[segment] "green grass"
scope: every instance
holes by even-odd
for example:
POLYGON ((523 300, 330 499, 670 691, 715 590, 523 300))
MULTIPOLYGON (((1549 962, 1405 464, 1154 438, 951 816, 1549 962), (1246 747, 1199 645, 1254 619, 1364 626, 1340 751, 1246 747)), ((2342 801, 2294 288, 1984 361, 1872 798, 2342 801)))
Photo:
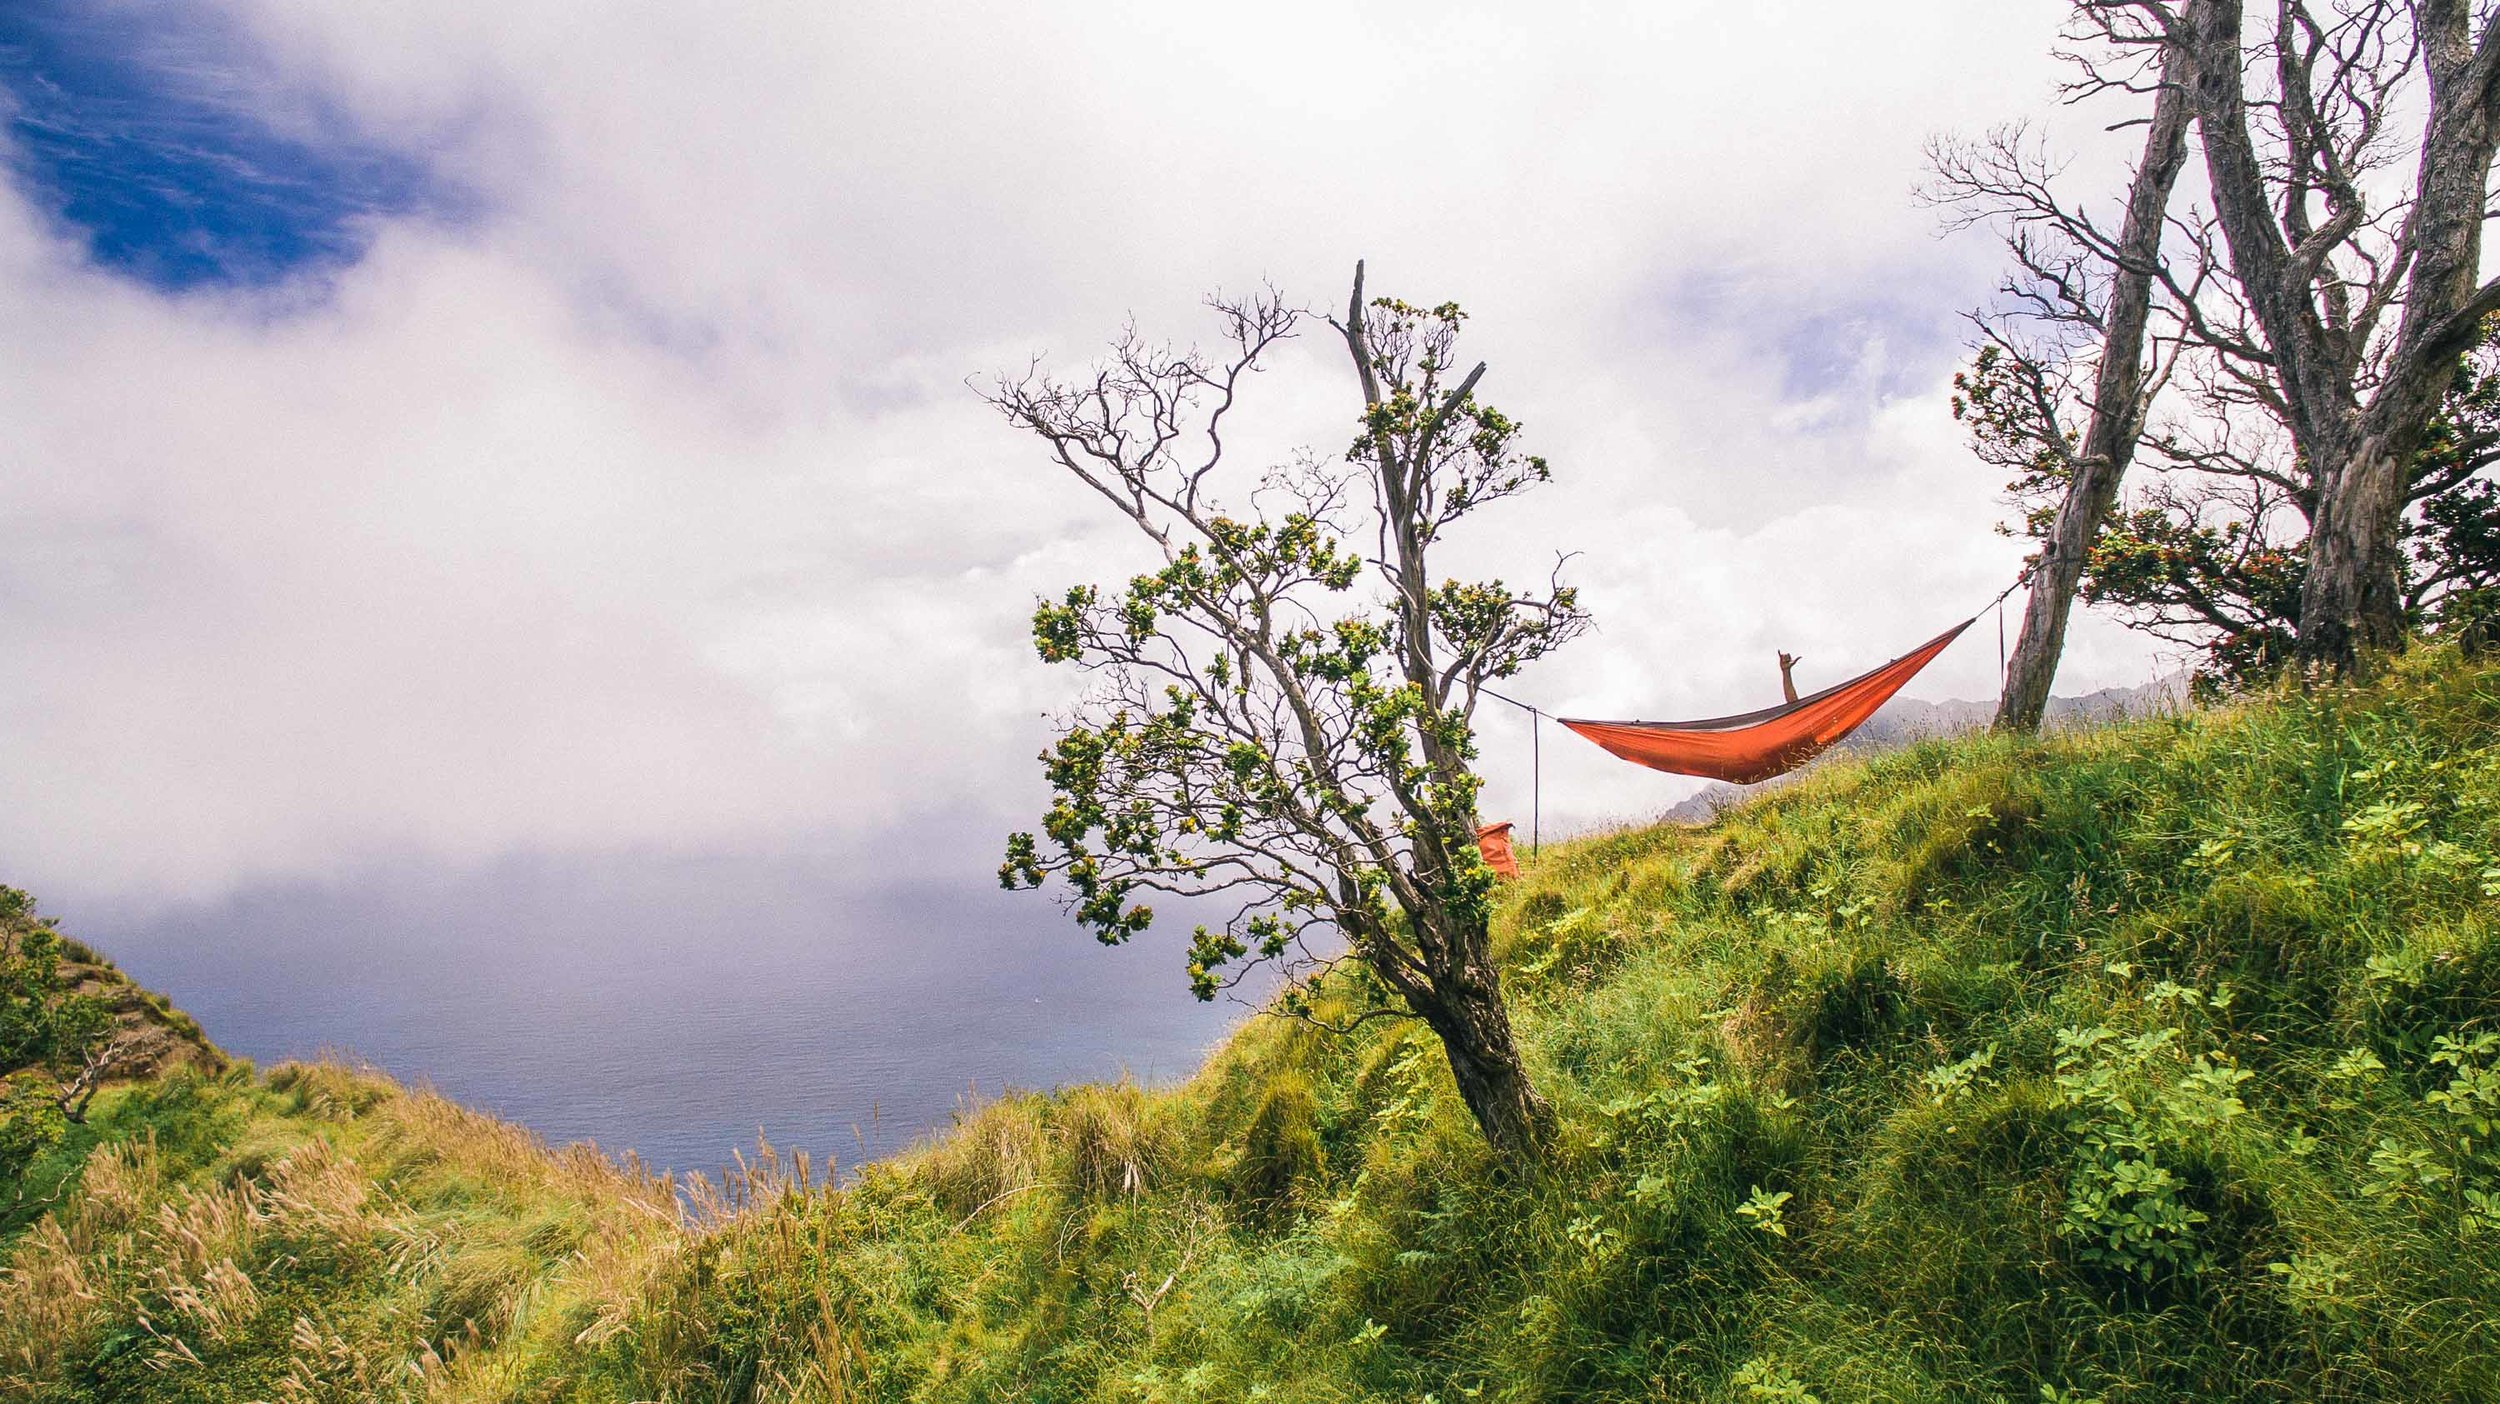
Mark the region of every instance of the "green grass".
POLYGON ((1563 1129, 1553 1163, 1532 1177, 1496 1173, 1421 1029, 1377 1022, 1348 1037, 1256 1019, 1183 1088, 1088 1087, 1003 1099, 837 1192, 770 1156, 680 1214, 665 1186, 374 1079, 326 1068, 178 1075, 99 1104, 97 1123, 28 1176, 45 1207, 0 1220, 0 1395, 38 1399, 1039 1400, 2492 1400, 2500 1356, 2500 670, 2426 650, 2368 689, 2323 690, 2039 741, 1976 736, 1830 767, 1700 829, 1629 830, 1548 849, 1506 897, 1499 927, 1518 1027, 1563 1129))

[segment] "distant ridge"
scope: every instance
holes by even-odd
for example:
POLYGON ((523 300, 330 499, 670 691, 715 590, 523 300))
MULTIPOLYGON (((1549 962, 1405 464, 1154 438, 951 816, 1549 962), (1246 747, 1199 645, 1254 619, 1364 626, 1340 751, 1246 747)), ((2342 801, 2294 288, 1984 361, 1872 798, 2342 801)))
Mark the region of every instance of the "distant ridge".
MULTIPOLYGON (((1997 704, 1992 700, 1948 699, 1939 702, 1897 696, 1827 755, 1868 755, 1902 748, 1922 740, 1983 730, 1993 721, 1997 704)), ((2077 697, 2052 697, 2045 708, 2044 728, 2061 730, 2100 725, 2123 719, 2176 710, 2188 704, 2189 677, 2182 672, 2130 687, 2106 688, 2077 697)), ((1752 786, 1715 782, 1660 813, 1661 821, 1691 824, 1707 822, 1727 806, 1776 788, 1813 767, 1752 786)))

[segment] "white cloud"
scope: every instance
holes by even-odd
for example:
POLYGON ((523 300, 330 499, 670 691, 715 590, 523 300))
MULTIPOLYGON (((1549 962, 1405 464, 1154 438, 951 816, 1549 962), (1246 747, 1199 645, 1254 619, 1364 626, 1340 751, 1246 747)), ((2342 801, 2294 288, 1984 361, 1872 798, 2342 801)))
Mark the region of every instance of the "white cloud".
MULTIPOLYGON (((125 898, 188 897, 398 852, 465 862, 520 851, 775 846, 947 812, 1030 808, 1039 717, 1071 684, 1032 661, 1022 624, 1035 592, 1120 571, 1128 544, 990 417, 961 382, 1040 350, 1083 357, 1134 311, 1147 329, 1189 335, 1199 293, 1264 277, 1327 304, 1360 254, 1381 289, 1468 302, 1492 397, 1524 418, 1565 479, 1474 552, 1516 574, 1569 547, 1604 630, 1519 686, 1560 706, 1658 716, 1735 709, 1765 696, 1779 645, 1827 680, 1920 640, 1996 589, 2018 552, 1988 533, 1996 483, 1961 450, 1941 400, 1956 309, 1989 281, 1984 241, 1943 242, 1910 197, 1924 137, 2045 107, 2052 4, 1569 7, 1559 16, 1503 7, 646 7, 253 0, 243 11, 279 66, 482 192, 477 225, 396 224, 320 305, 279 316, 216 297, 168 300, 80 267, 14 197, 0 211, 0 415, 12 427, 0 489, 14 560, 0 569, 0 771, 12 778, 0 836, 15 882, 125 898)), ((1654 810, 1682 790, 1546 733, 1547 811, 1578 822, 1654 810)), ((1324 344, 1272 383, 1270 437, 1333 446, 1352 418, 1324 344)), ((2068 686, 2141 680, 2142 647, 2087 628, 2068 686)), ((1940 664, 1924 694, 1984 695, 1996 665, 1973 641, 1940 664)), ((1521 732, 1494 722, 1496 802, 1524 807, 1521 732)), ((989 853, 909 856, 983 873, 989 853)))

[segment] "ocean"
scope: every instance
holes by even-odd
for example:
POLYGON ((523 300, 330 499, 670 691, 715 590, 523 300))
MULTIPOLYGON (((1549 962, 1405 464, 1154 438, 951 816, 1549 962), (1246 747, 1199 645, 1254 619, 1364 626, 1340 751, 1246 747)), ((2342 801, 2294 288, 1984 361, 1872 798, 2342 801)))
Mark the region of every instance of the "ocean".
POLYGON ((982 874, 885 876, 831 856, 517 859, 462 872, 419 866, 326 881, 253 887, 211 903, 129 914, 45 904, 64 926, 193 1015, 221 1047, 262 1064, 327 1054, 358 1060, 531 1128, 554 1144, 587 1140, 660 1169, 717 1171, 759 1138, 847 1166, 906 1147, 976 1101, 1001 1092, 1128 1076, 1154 1085, 1184 1078, 1248 1011, 1240 1002, 1197 1003, 1184 979, 1185 920, 1119 948, 1101 947, 1045 894, 1000 892, 982 874))

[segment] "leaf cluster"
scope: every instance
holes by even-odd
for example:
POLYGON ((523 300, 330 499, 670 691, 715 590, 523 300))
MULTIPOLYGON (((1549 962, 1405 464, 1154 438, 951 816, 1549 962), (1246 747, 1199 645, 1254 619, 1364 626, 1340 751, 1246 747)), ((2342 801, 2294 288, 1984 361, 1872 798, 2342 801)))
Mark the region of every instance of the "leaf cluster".
POLYGON ((105 1037, 111 1026, 111 1014, 99 998, 74 992, 63 977, 64 942, 51 920, 37 915, 26 892, 0 886, 0 1080, 26 1071, 64 1073, 76 1067, 89 1049, 105 1037))

